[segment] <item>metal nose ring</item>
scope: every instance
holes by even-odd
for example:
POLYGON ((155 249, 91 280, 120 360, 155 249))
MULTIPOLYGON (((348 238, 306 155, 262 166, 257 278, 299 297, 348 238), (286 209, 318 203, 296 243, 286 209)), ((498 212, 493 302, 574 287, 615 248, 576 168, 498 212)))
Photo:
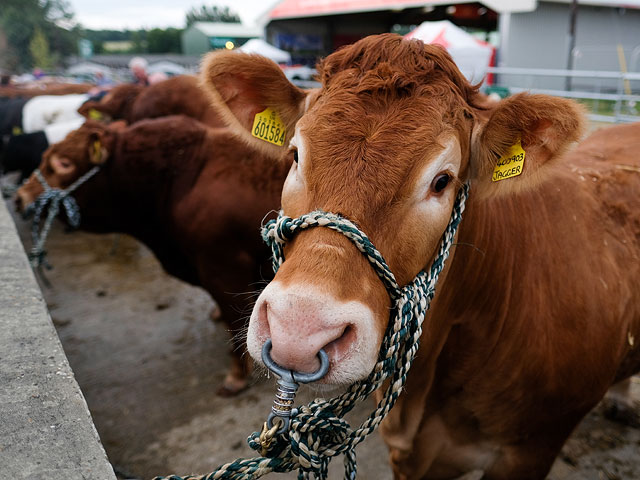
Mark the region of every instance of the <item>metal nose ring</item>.
POLYGON ((329 361, 327 353, 322 348, 318 353, 318 358, 320 362, 320 367, 316 372, 308 373, 299 372, 286 369, 276 363, 271 357, 270 353, 272 346, 272 342, 269 338, 262 347, 262 358, 263 362, 268 369, 280 377, 280 378, 285 380, 303 384, 315 382, 323 378, 329 370, 329 361))
POLYGON ((293 407, 295 397, 300 383, 310 383, 319 380, 325 376, 329 368, 329 361, 327 353, 322 348, 318 353, 318 358, 320 362, 320 367, 316 372, 310 373, 299 372, 286 369, 276 363, 271 357, 270 353, 272 346, 272 342, 270 338, 264 344, 262 350, 262 358, 263 362, 268 369, 280 377, 277 382, 278 388, 270 414, 263 429, 270 437, 267 443, 263 443, 263 448, 270 443, 273 436, 281 434, 288 431, 291 416, 297 414, 297 409, 293 407), (273 424, 275 419, 278 424, 273 424))

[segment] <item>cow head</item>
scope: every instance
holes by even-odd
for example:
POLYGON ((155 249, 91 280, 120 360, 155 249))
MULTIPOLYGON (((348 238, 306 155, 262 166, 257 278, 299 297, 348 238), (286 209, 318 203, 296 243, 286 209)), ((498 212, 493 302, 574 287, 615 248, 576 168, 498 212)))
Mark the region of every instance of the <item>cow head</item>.
MULTIPOLYGON (((39 169, 46 182, 53 188, 65 189, 94 166, 104 164, 113 148, 116 131, 124 127, 124 123, 120 124, 116 122, 108 126, 94 121, 87 121, 80 128, 69 133, 64 140, 49 147, 43 154, 39 169)), ((33 173, 24 185, 17 192, 16 204, 19 210, 23 210, 35 200, 45 190, 33 173)))
MULTIPOLYGON (((541 180, 550 161, 580 135, 580 115, 572 102, 542 96, 518 95, 493 106, 479 99, 477 89, 466 81, 444 49, 388 34, 366 38, 327 57, 317 67, 322 85, 319 90, 303 93, 286 80, 276 65, 245 54, 230 52, 210 54, 202 67, 203 82, 216 106, 225 112, 228 122, 247 142, 266 143, 250 134, 255 114, 268 107, 278 112, 287 128, 287 143, 282 147, 263 146, 272 153, 294 160, 282 192, 282 210, 291 218, 318 209, 342 215, 359 225, 382 253, 401 286, 430 264, 450 217, 456 193, 463 182, 471 181, 471 198, 512 194, 541 180), (492 183, 492 174, 499 159, 519 141, 526 152, 526 164, 520 176, 492 183)), ((368 262, 344 236, 328 229, 317 228, 303 231, 285 246, 286 261, 255 303, 248 331, 248 349, 258 361, 263 343, 271 337, 273 360, 287 368, 308 372, 317 369, 317 352, 324 347, 332 365, 323 382, 343 385, 366 377, 374 366, 389 317, 390 298, 368 262)))
POLYGON ((98 101, 94 101, 90 100, 82 104, 78 110, 79 113, 88 119, 106 122, 113 120, 129 120, 133 104, 138 95, 142 92, 144 86, 132 84, 123 84, 115 87, 108 92, 98 101))

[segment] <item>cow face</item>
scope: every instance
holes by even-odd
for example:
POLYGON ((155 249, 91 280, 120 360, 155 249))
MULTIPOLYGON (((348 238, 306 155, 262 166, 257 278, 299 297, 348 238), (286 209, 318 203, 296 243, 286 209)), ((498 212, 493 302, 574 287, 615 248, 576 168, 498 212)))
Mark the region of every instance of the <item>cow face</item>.
POLYGON ((98 101, 87 101, 78 109, 78 113, 90 120, 98 121, 107 123, 113 120, 129 120, 130 113, 134 102, 144 88, 143 86, 131 84, 124 84, 116 86, 112 89, 98 101))
MULTIPOLYGON (((88 121, 78 129, 69 133, 64 140, 49 147, 43 154, 39 169, 46 182, 53 188, 66 189, 82 175, 90 170, 93 166, 102 164, 107 160, 114 141, 114 132, 119 126, 113 125, 108 127, 97 122, 88 121)), ((18 209, 22 210, 32 203, 45 190, 33 173, 27 181, 17 192, 16 202, 18 209)))
MULTIPOLYGON (((431 262, 450 217, 456 193, 464 181, 472 181, 471 196, 513 193, 519 187, 496 185, 490 178, 498 159, 519 141, 528 153, 527 171, 515 181, 530 185, 542 166, 580 133, 575 110, 568 102, 540 97, 516 97, 489 110, 480 104, 477 89, 469 84, 443 49, 392 35, 370 37, 328 56, 318 67, 322 88, 304 95, 280 77, 276 67, 238 53, 211 54, 203 66, 203 81, 216 105, 233 116, 229 122, 248 142, 264 142, 251 136, 252 116, 268 107, 279 112, 283 123, 293 128, 288 144, 273 154, 294 160, 281 197, 284 214, 293 217, 319 209, 346 216, 368 235, 385 258, 401 286, 409 282, 431 262)), ((368 262, 343 235, 324 228, 302 231, 285 248, 286 261, 256 302, 250 321, 247 340, 250 353, 259 361, 262 344, 271 337, 273 360, 287 368, 308 372, 317 368, 316 353, 324 347, 332 364, 324 383, 345 384, 367 377, 375 363, 390 311, 390 298, 368 262)))

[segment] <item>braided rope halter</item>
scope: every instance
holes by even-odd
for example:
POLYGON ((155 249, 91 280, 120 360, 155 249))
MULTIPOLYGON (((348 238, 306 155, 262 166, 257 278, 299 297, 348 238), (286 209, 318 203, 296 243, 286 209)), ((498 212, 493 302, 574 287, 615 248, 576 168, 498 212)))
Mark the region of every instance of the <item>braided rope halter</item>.
POLYGON ((46 253, 44 246, 53 222, 62 207, 72 228, 78 228, 80 224, 80 213, 79 208, 75 200, 70 194, 92 177, 100 170, 100 166, 95 166, 80 177, 66 189, 53 188, 49 185, 39 169, 34 170, 35 177, 43 187, 44 191, 25 211, 25 217, 33 213, 33 222, 31 227, 32 247, 28 255, 31 266, 36 269, 44 265, 50 270, 51 267, 46 260, 46 253), (48 206, 48 212, 41 230, 39 230, 43 212, 48 206))
POLYGON ((266 447, 257 431, 248 438, 249 447, 261 451, 263 456, 250 459, 240 459, 223 465, 208 475, 181 477, 177 476, 157 477, 153 480, 215 480, 219 479, 252 480, 272 472, 288 472, 298 469, 298 480, 310 479, 312 473, 316 479, 327 480, 329 461, 336 455, 344 454, 345 480, 356 479, 356 464, 355 447, 377 428, 396 402, 405 384, 408 371, 417 352, 425 316, 435 292, 435 286, 447 258, 463 213, 468 192, 468 184, 464 184, 459 190, 448 225, 442 237, 436 258, 428 271, 421 271, 411 283, 402 288, 397 283, 386 262, 367 236, 350 221, 335 214, 319 211, 312 212, 295 219, 280 214, 277 220, 270 221, 263 228, 263 239, 272 247, 274 272, 284 261, 283 246, 300 230, 321 226, 338 231, 350 239, 369 261, 390 295, 393 307, 376 365, 368 377, 351 385, 345 393, 329 400, 317 399, 295 410, 289 418, 289 429, 269 442, 266 447), (342 417, 381 386, 386 379, 390 379, 377 407, 358 428, 353 429, 342 417))

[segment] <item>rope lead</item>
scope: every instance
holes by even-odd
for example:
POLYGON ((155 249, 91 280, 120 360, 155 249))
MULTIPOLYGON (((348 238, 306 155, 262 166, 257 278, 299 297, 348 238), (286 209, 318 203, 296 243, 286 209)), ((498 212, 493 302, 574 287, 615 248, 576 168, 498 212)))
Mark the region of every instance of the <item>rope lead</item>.
POLYGON ((79 178, 66 189, 51 188, 38 168, 34 172, 35 177, 41 184, 45 191, 25 210, 25 217, 33 211, 33 221, 31 229, 32 243, 32 248, 28 256, 30 263, 33 268, 45 267, 50 270, 51 267, 46 260, 46 253, 44 246, 53 222, 62 207, 72 228, 78 228, 80 224, 80 215, 79 208, 74 198, 69 195, 98 172, 101 167, 95 166, 79 178), (41 230, 39 231, 42 215, 48 205, 48 212, 41 230))
MULTIPOLYGON (((310 480, 312 475, 317 480, 327 480, 329 460, 340 454, 344 454, 345 480, 355 480, 357 472, 355 447, 377 428, 396 402, 405 384, 408 371, 417 352, 424 319, 435 292, 436 283, 447 258, 463 213, 469 187, 466 183, 459 190, 449 223, 442 237, 436 258, 428 272, 422 270, 411 283, 401 289, 382 256, 364 233, 348 220, 331 213, 316 211, 294 219, 282 215, 266 224, 262 232, 264 240, 272 247, 274 271, 284 262, 283 247, 299 230, 321 226, 336 230, 350 239, 367 258, 387 289, 393 304, 390 319, 375 367, 367 379, 352 384, 345 393, 328 400, 318 399, 291 412, 289 431, 271 438, 263 456, 250 459, 242 459, 223 465, 208 475, 181 477, 177 476, 157 477, 153 480, 252 480, 272 472, 284 473, 298 469, 298 480, 310 480), (390 378, 383 396, 377 407, 358 428, 353 429, 343 418, 353 407, 383 385, 390 378)), ((259 452, 263 447, 259 432, 254 432, 248 439, 249 446, 259 452)))

